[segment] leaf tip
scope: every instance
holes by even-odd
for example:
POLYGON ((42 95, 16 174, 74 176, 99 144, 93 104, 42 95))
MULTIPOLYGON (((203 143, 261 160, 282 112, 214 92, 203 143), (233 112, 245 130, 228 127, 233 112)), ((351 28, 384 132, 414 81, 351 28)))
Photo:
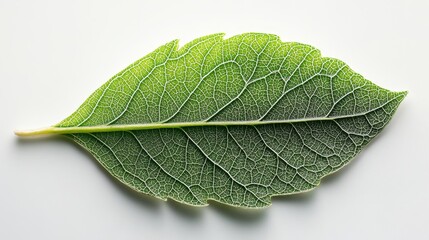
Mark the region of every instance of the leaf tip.
POLYGON ((398 92, 397 93, 400 97, 400 101, 401 101, 408 95, 409 91, 407 90, 398 92))

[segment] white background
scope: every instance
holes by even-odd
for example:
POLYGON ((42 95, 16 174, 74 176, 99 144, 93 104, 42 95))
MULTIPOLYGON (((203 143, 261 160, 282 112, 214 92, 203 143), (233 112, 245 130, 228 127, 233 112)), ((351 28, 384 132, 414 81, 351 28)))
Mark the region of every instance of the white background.
POLYGON ((428 156, 429 82, 429 1, 372 1, 219 1, 90 1, 0 0, 0 239, 276 239, 429 239, 429 161, 428 156), (274 198, 272 208, 253 211, 238 210, 218 204, 203 208, 194 208, 181 205, 172 201, 164 202, 135 194, 116 182, 83 150, 63 138, 19 139, 13 135, 13 130, 43 127, 57 123, 70 114, 98 87, 129 64, 170 40, 181 39, 181 45, 197 37, 218 32, 227 32, 227 37, 248 31, 279 34, 283 41, 296 41, 310 44, 320 49, 323 55, 342 59, 358 72, 379 85, 392 90, 409 90, 409 94, 384 132, 350 164, 339 172, 326 178, 318 189, 302 195, 274 198))

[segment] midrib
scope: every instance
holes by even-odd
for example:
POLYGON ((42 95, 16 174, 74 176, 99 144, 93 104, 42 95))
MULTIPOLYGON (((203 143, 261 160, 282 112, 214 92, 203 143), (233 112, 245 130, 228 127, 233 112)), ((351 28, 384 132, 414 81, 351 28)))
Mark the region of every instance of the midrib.
POLYGON ((206 126, 253 126, 271 124, 283 124, 314 121, 325 121, 346 118, 362 116, 381 108, 388 104, 402 95, 403 94, 397 94, 399 95, 389 100, 383 104, 377 107, 364 112, 354 114, 329 117, 304 118, 298 119, 276 120, 261 120, 239 121, 201 121, 157 123, 128 124, 87 126, 69 127, 57 127, 53 126, 36 130, 20 131, 15 131, 15 134, 19 136, 32 136, 54 134, 90 133, 101 132, 127 131, 140 130, 160 129, 165 128, 197 127, 206 126))
POLYGON ((35 130, 23 131, 16 131, 15 134, 19 136, 31 136, 51 134, 62 134, 83 133, 106 132, 123 131, 144 130, 168 128, 196 127, 211 126, 252 126, 274 124, 283 124, 314 121, 324 121, 359 116, 364 114, 357 114, 355 115, 350 115, 334 117, 310 118, 283 120, 275 120, 261 121, 257 120, 247 121, 208 121, 182 122, 160 123, 127 124, 109 125, 86 126, 72 127, 49 127, 35 130))

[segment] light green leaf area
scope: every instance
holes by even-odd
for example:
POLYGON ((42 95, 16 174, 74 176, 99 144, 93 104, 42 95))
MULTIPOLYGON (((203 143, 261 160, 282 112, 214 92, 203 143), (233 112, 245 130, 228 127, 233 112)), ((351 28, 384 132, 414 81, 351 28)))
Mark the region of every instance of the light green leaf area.
POLYGON ((253 33, 248 33, 224 39, 222 33, 199 38, 179 48, 177 40, 166 44, 131 65, 112 78, 93 93, 73 114, 57 125, 51 128, 51 132, 66 134, 91 153, 110 174, 132 189, 164 200, 170 198, 183 203, 198 206, 207 205, 208 199, 239 207, 256 208, 270 206, 272 196, 298 193, 310 190, 319 185, 321 178, 342 168, 364 148, 386 126, 407 92, 393 92, 377 86, 353 71, 342 61, 321 56, 319 50, 308 45, 291 42, 282 42, 276 35, 253 33))

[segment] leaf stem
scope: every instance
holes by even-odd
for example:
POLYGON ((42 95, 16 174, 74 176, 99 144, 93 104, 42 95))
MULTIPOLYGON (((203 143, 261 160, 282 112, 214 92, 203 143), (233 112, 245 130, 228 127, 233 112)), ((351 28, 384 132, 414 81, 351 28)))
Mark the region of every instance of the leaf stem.
POLYGON ((44 128, 32 130, 16 130, 14 131, 15 135, 22 137, 35 136, 42 135, 55 134, 55 128, 53 127, 46 127, 48 128, 44 128))

